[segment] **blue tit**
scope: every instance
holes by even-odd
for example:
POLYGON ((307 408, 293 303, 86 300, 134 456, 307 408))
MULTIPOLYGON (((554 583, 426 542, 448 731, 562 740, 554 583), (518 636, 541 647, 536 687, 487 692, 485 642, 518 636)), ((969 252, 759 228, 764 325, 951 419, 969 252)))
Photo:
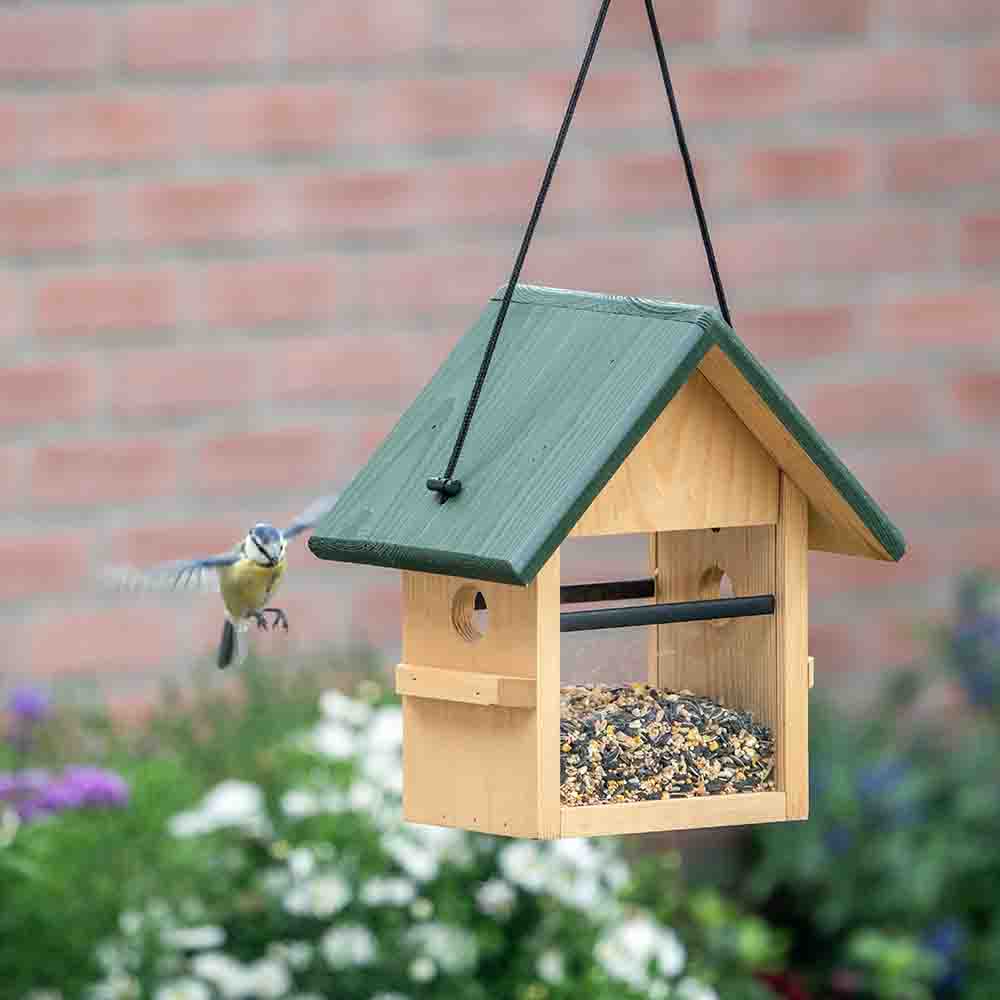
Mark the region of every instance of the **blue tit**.
POLYGON ((247 631, 252 622, 265 631, 269 625, 267 614, 274 615, 270 626, 288 629, 288 617, 280 608, 269 606, 285 574, 287 541, 308 530, 334 506, 337 496, 316 500, 282 532, 266 521, 256 523, 239 545, 229 552, 211 557, 171 562, 143 570, 120 568, 109 570, 104 577, 120 589, 135 590, 166 589, 171 590, 194 589, 221 591, 225 617, 217 659, 219 669, 242 663, 248 653, 247 631))

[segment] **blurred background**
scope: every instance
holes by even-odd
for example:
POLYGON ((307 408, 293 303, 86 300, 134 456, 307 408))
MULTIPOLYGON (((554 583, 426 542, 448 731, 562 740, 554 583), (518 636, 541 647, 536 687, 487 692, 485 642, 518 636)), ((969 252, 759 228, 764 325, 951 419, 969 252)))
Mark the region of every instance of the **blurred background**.
MULTIPOLYGON (((597 7, 591 1, 293 0, 221 3, 6 3, 0 11, 0 301, 0 481, 0 622, 6 634, 4 674, 40 678, 90 676, 124 702, 202 661, 218 636, 214 602, 134 603, 98 595, 88 580, 102 562, 147 563, 226 549, 259 517, 283 521, 314 496, 345 484, 508 275, 597 7)), ((1000 8, 989 0, 705 0, 696 4, 661 3, 659 13, 738 331, 908 536, 909 554, 899 567, 821 555, 812 562, 812 638, 819 684, 866 696, 872 673, 913 656, 912 625, 948 607, 950 578, 963 566, 1000 564, 998 437, 1000 426, 1000 8)), ((533 283, 708 303, 714 302, 640 0, 616 0, 523 277, 533 283)), ((392 655, 399 634, 396 574, 321 564, 299 545, 285 594, 297 643, 368 640, 392 655)))
MULTIPOLYGON (((138 598, 101 592, 93 582, 100 567, 211 554, 229 548, 260 518, 283 524, 316 496, 344 487, 508 275, 598 6, 595 0, 279 0, 8 2, 0 7, 0 691, 0 1000, 211 1000, 223 998, 522 1000, 994 999, 1000 991, 1000 796, 1000 588, 1000 5, 992 0, 658 0, 656 5, 737 331, 905 533, 910 551, 898 566, 820 554, 812 557, 810 650, 815 658, 811 821, 763 827, 724 842, 687 837, 683 878, 674 840, 539 847, 399 827, 398 715, 380 670, 399 653, 398 573, 318 562, 297 542, 281 600, 293 624, 289 635, 254 635, 258 658, 222 693, 211 662, 221 617, 214 597, 138 598)), ((640 0, 615 0, 522 280, 532 283, 715 304, 640 0)), ((564 565, 571 579, 644 572, 642 540, 573 546, 564 565)), ((611 663, 641 677, 642 635, 609 649, 565 643, 576 681, 611 663)))

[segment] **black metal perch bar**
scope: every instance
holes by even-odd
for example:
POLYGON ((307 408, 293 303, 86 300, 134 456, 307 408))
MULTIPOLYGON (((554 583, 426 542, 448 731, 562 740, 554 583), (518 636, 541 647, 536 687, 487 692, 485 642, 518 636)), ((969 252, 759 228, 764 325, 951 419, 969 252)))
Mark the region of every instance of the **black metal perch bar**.
POLYGON ((560 614, 560 632, 570 632, 708 620, 769 615, 775 612, 775 599, 772 594, 755 596, 633 606, 586 611, 564 612, 560 614))

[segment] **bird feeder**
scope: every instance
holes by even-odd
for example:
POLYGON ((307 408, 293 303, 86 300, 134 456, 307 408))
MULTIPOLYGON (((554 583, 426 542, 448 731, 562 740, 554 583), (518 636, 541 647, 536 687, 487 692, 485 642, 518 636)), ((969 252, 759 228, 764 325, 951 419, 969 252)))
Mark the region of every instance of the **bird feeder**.
POLYGON ((403 635, 396 685, 403 702, 403 809, 408 820, 497 834, 541 838, 630 833, 801 819, 808 814, 808 549, 894 562, 905 551, 901 534, 715 310, 697 306, 518 285, 512 288, 503 339, 496 345, 488 385, 464 444, 461 489, 442 502, 424 486, 429 471, 444 467, 462 407, 502 303, 496 296, 319 526, 308 545, 321 558, 402 570, 403 635), (564 805, 560 799, 560 636, 563 631, 645 626, 650 635, 646 682, 656 688, 691 691, 753 714, 775 737, 774 790, 596 805, 564 805), (644 579, 563 585, 559 549, 567 538, 635 534, 649 538, 649 573, 644 579), (731 579, 734 596, 719 597, 721 572, 731 579), (600 610, 572 610, 581 601, 604 601, 600 610), (483 606, 490 614, 485 632, 477 619, 483 606))

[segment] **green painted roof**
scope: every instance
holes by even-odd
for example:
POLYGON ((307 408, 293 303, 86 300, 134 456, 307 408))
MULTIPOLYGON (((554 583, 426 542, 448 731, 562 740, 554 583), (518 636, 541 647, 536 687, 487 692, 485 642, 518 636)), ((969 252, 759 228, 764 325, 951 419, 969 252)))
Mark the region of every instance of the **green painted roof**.
POLYGON ((713 308, 526 286, 517 287, 456 474, 464 486, 460 495, 441 505, 425 481, 443 472, 499 307, 499 292, 340 498, 332 512, 319 522, 308 546, 320 558, 527 585, 714 344, 721 347, 892 557, 900 559, 906 546, 900 533, 713 308))

